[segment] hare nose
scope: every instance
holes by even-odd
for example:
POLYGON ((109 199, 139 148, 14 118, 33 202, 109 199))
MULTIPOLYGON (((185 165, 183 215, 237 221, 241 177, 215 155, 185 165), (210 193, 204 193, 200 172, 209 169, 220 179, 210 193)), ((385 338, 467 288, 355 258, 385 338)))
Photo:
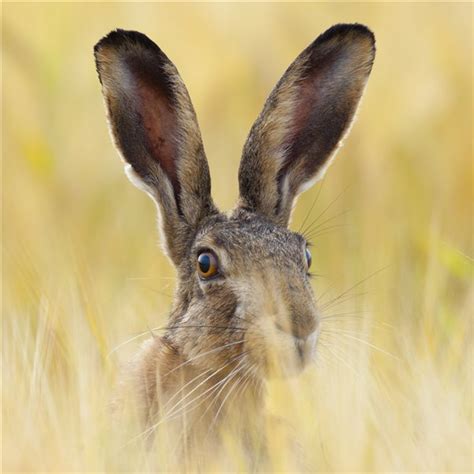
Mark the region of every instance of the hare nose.
POLYGON ((307 315, 303 316, 295 317, 292 321, 292 332, 293 336, 297 339, 306 340, 317 328, 317 318, 313 315, 307 315))
POLYGON ((294 310, 291 312, 289 329, 295 338, 304 340, 316 330, 318 325, 318 318, 315 310, 308 308, 304 310, 294 310))
POLYGON ((295 316, 286 324, 281 324, 278 322, 275 323, 276 327, 281 331, 286 333, 294 337, 296 341, 301 341, 305 342, 308 337, 315 333, 318 325, 316 316, 314 314, 302 316, 303 315, 295 316))

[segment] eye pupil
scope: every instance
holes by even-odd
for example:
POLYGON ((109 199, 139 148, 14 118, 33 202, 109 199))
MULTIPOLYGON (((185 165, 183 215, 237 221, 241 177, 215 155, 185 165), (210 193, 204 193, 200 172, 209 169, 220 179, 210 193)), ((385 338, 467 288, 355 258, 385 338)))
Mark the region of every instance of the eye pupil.
POLYGON ((201 272, 205 274, 208 273, 211 267, 211 259, 209 254, 201 254, 198 258, 199 270, 200 268, 201 272))

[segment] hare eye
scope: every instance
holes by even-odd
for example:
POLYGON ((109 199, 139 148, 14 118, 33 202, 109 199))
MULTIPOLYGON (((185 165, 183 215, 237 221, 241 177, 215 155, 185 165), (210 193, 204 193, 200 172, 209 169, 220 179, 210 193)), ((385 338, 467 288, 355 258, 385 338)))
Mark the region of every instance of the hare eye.
POLYGON ((306 265, 308 270, 311 266, 312 260, 312 256, 310 251, 309 248, 306 248, 305 251, 306 265))
POLYGON ((197 270, 200 277, 206 279, 210 278, 216 275, 218 271, 218 266, 217 257, 212 252, 206 251, 199 254, 197 260, 197 270))

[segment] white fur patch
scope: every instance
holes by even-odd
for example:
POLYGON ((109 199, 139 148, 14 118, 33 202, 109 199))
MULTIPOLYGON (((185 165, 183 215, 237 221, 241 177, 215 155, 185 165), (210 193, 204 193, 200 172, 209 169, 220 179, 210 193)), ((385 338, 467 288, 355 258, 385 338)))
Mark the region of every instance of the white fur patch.
POLYGON ((149 186, 143 182, 143 181, 130 164, 126 163, 124 168, 125 173, 129 180, 134 186, 148 194, 153 200, 156 200, 154 190, 149 186))

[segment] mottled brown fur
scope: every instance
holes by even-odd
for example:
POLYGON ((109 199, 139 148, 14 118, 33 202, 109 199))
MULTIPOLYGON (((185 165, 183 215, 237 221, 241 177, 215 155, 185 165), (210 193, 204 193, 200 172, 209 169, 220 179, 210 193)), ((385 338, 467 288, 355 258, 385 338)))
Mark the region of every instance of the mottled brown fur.
POLYGON ((239 174, 240 199, 236 208, 229 216, 218 212, 211 199, 209 171, 194 110, 185 87, 175 67, 157 45, 140 33, 117 30, 104 37, 95 47, 95 56, 111 130, 116 145, 128 165, 127 172, 132 181, 147 192, 157 204, 166 252, 177 267, 178 287, 166 334, 147 341, 132 363, 128 375, 130 389, 145 421, 145 435, 152 434, 158 423, 178 409, 177 432, 185 435, 178 440, 183 447, 203 448, 209 443, 215 443, 221 427, 232 427, 247 448, 255 452, 262 429, 263 388, 266 377, 275 373, 285 375, 302 369, 313 358, 320 322, 306 264, 304 237, 287 229, 292 207, 298 194, 323 174, 352 121, 371 69, 375 51, 373 34, 363 25, 335 25, 319 37, 301 53, 279 81, 252 128, 244 148, 239 174), (200 278, 195 267, 199 252, 211 250, 217 256, 219 273, 210 280, 200 278), (187 409, 187 404, 194 399, 197 406, 187 409))

